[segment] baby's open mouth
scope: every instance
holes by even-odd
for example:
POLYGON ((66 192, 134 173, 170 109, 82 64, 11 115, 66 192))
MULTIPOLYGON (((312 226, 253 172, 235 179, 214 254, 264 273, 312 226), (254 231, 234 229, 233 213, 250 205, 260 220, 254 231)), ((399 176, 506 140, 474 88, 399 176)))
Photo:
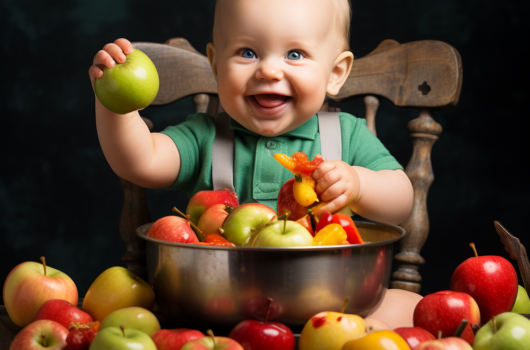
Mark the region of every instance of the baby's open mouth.
POLYGON ((270 108, 278 107, 279 106, 286 102, 290 97, 288 96, 279 95, 275 94, 258 94, 252 96, 259 105, 263 107, 270 108))

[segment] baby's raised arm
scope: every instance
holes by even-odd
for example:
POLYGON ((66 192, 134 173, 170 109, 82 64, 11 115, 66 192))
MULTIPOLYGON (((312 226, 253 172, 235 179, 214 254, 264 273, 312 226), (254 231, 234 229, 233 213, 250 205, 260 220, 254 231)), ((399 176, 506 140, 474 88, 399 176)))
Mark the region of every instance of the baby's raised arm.
MULTIPOLYGON (((138 185, 148 188, 166 188, 171 186, 177 179, 180 169, 180 155, 174 142, 166 135, 158 133, 151 133, 137 111, 122 115, 111 112, 101 104, 97 97, 95 97, 96 122, 98 137, 105 156, 110 166, 117 175, 138 185)), ((101 78, 104 73, 104 67, 111 68, 117 63, 123 63, 126 59, 126 55, 132 53, 133 47, 129 41, 122 38, 106 45, 94 57, 93 64, 89 69, 89 75, 93 88, 95 79, 101 78)))

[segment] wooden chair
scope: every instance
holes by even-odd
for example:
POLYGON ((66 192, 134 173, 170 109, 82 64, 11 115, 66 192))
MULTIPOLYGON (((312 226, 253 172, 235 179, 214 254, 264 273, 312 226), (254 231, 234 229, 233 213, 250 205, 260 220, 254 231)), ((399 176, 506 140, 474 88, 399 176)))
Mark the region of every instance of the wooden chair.
MULTIPOLYGON (((395 106, 418 109, 419 116, 408 123, 407 127, 413 146, 412 156, 405 170, 414 187, 414 203, 412 214, 401 226, 409 233, 401 242, 401 250, 395 257, 391 287, 420 293, 421 277, 418 271, 419 266, 426 263, 419 253, 428 236, 429 222, 426 201, 429 188, 434 178, 430 158, 432 146, 442 131, 442 127, 432 117, 433 110, 451 108, 457 104, 461 90, 462 80, 462 66, 460 56, 456 49, 444 42, 428 40, 400 44, 392 40, 385 40, 372 52, 364 57, 355 60, 350 76, 337 96, 328 96, 321 110, 326 111, 337 111, 336 103, 355 98, 364 97, 365 115, 369 129, 375 134, 375 117, 379 104, 379 96, 391 101, 395 106)), ((173 38, 163 44, 140 42, 133 43, 134 47, 144 51, 154 61, 160 76, 160 90, 152 105, 165 105, 188 96, 192 96, 196 111, 215 115, 222 108, 217 97, 217 87, 207 57, 199 53, 184 38, 173 38)), ((120 233, 128 250, 122 259, 128 268, 138 274, 145 277, 145 243, 134 234, 137 227, 151 221, 145 199, 145 189, 120 179, 124 189, 125 199, 120 221, 120 233)))

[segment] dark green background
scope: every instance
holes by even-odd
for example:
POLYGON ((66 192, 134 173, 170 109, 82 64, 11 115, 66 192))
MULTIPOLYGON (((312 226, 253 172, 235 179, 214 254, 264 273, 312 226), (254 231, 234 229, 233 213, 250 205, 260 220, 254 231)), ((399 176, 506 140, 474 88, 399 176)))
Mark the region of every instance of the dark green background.
MULTIPOLYGON (((94 99, 87 72, 94 56, 105 44, 123 36, 133 41, 163 42, 170 37, 186 37, 202 54, 210 37, 214 0, 173 1, 101 0, 38 1, 20 0, 0 0, 1 72, 0 205, 0 280, 4 280, 13 267, 24 261, 36 261, 44 254, 50 266, 60 269, 75 281, 82 297, 95 277, 108 267, 120 265, 124 247, 118 233, 118 223, 123 197, 120 184, 105 160, 97 140, 94 113, 94 99)), ((524 54, 528 29, 529 2, 510 0, 354 1, 350 45, 357 58, 366 55, 383 40, 389 38, 404 42, 426 39, 442 40, 454 46, 461 53, 464 69, 464 81, 460 103, 452 110, 434 112, 435 119, 443 126, 444 132, 434 146, 432 157, 435 179, 428 198, 432 232, 422 252, 428 263, 420 270, 423 277, 423 294, 449 288, 451 274, 458 264, 471 255, 468 243, 474 240, 480 253, 506 256, 492 223, 498 219, 530 248, 526 222, 528 213, 527 132, 528 57, 524 54)), ((398 109, 383 101, 377 121, 378 135, 400 162, 407 164, 412 147, 405 130, 407 122, 417 116, 417 111, 398 109)), ((171 123, 178 123, 193 111, 191 100, 187 99, 170 106, 146 109, 142 114, 153 119, 156 132, 171 123)), ((169 215, 173 206, 186 209, 186 195, 160 190, 150 190, 147 195, 153 218, 169 215)), ((363 116, 361 101, 345 103, 342 109, 363 116)))

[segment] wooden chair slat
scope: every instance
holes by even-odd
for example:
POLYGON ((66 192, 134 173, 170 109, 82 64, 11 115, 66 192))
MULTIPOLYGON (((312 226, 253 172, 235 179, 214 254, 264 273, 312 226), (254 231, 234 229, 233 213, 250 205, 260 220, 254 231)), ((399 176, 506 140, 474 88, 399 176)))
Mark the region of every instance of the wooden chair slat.
POLYGON ((351 72, 348 79, 337 96, 328 97, 337 102, 349 99, 354 96, 367 94, 383 96, 393 102, 396 106, 422 108, 450 108, 457 104, 460 94, 462 82, 462 67, 460 55, 452 46, 440 41, 428 40, 400 44, 393 40, 385 40, 371 53, 354 61, 351 72))

